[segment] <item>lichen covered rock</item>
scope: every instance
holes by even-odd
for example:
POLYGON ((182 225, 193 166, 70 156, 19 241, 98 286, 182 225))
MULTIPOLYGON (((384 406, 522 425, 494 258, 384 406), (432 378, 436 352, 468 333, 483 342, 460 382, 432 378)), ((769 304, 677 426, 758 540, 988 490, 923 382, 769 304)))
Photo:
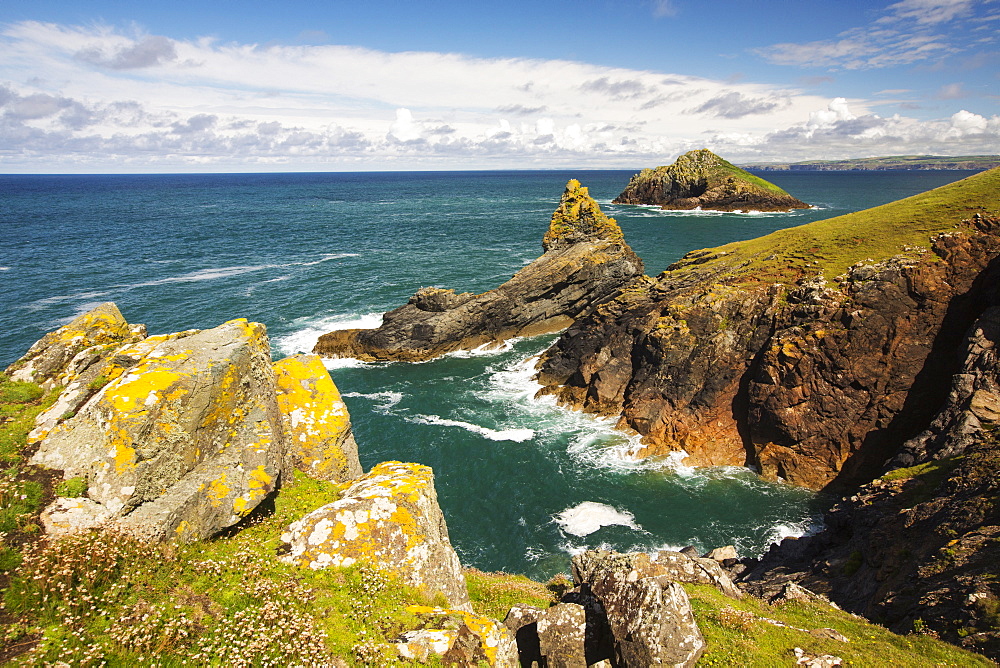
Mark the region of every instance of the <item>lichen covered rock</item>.
POLYGON ((516 646, 513 638, 505 626, 494 620, 464 611, 425 606, 408 606, 407 611, 421 619, 421 627, 405 632, 393 645, 401 658, 427 663, 435 659, 447 665, 471 666, 484 664, 497 668, 515 668, 519 665, 516 646))
POLYGON ((614 295, 624 285, 643 274, 643 263, 625 242, 620 227, 601 212, 598 204, 578 181, 570 180, 543 240, 544 254, 496 289, 477 295, 436 288, 421 288, 403 306, 384 314, 382 324, 376 329, 338 330, 322 335, 312 351, 325 357, 353 357, 364 360, 421 361, 459 350, 495 345, 513 337, 546 334, 565 328, 573 319, 614 295))
POLYGON ((42 384, 46 389, 61 383, 59 377, 78 354, 90 349, 92 356, 99 357, 101 353, 124 343, 137 341, 145 337, 145 329, 143 325, 132 326, 128 324, 114 303, 107 302, 77 317, 65 326, 47 334, 33 345, 25 355, 6 369, 6 373, 15 381, 28 381, 42 384))
POLYGON ((450 543, 446 524, 438 504, 431 468, 422 465, 397 462, 385 462, 376 466, 366 475, 349 486, 338 501, 325 505, 292 524, 281 538, 290 548, 283 561, 308 568, 346 567, 361 562, 375 565, 389 573, 397 576, 406 584, 423 589, 430 595, 442 594, 450 607, 471 612, 471 605, 458 558, 450 543))
POLYGON ((625 665, 645 666, 656 665, 693 666, 704 652, 705 642, 695 621, 686 592, 669 574, 657 573, 654 559, 643 553, 622 554, 599 551, 588 551, 573 558, 574 581, 579 585, 586 584, 603 605, 613 634, 618 658, 625 665))
POLYGON ((160 539, 172 534, 182 539, 204 538, 239 521, 274 489, 281 469, 285 438, 274 393, 268 341, 263 325, 236 319, 210 330, 155 337, 118 349, 106 373, 107 383, 75 416, 55 427, 41 443, 32 463, 63 471, 66 478, 81 476, 88 478, 88 496, 137 533, 160 539))
POLYGON ((318 355, 299 355, 274 362, 277 399, 289 441, 288 454, 291 466, 316 479, 343 482, 357 478, 363 474, 347 408, 318 355))

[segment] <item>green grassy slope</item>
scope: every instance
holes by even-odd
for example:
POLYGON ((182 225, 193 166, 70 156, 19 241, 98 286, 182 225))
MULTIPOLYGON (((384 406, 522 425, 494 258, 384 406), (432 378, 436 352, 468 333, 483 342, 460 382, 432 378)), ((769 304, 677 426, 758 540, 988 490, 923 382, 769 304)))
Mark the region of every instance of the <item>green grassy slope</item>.
MULTIPOLYGON (((996 215, 1000 210, 1000 167, 927 192, 877 207, 776 232, 760 238, 733 243, 699 252, 716 255, 711 259, 696 266, 700 268, 714 268, 734 277, 750 280, 792 281, 801 276, 822 273, 829 278, 842 274, 852 265, 860 261, 884 259, 899 254, 914 254, 929 246, 931 237, 942 232, 960 230, 960 221, 978 213, 996 215)), ((681 270, 694 265, 682 259, 675 267, 681 270)))

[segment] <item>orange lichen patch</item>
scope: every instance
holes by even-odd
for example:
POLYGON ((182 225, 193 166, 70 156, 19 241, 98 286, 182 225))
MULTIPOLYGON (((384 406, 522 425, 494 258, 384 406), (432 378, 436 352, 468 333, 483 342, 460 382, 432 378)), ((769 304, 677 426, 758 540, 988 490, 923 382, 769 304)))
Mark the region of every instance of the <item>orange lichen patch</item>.
POLYGON ((218 507, 221 501, 230 495, 231 490, 226 483, 226 474, 222 473, 219 477, 211 481, 208 487, 207 496, 214 507, 218 507))
POLYGON ((144 409, 160 400, 159 393, 169 388, 181 379, 182 375, 171 369, 164 368, 153 370, 141 369, 128 374, 106 390, 104 399, 117 411, 124 414, 144 409))
POLYGON ((481 646, 491 666, 496 664, 498 649, 502 643, 511 641, 505 627, 494 620, 465 611, 438 607, 415 605, 411 605, 406 608, 407 612, 424 619, 424 628, 432 629, 435 625, 432 620, 439 617, 443 623, 447 618, 460 619, 481 641, 481 646))
POLYGON ((277 361, 274 365, 277 399, 289 438, 290 455, 298 468, 312 477, 328 480, 335 480, 360 475, 359 466, 356 462, 356 449, 349 452, 344 449, 353 446, 349 413, 337 388, 317 355, 300 355, 277 361))

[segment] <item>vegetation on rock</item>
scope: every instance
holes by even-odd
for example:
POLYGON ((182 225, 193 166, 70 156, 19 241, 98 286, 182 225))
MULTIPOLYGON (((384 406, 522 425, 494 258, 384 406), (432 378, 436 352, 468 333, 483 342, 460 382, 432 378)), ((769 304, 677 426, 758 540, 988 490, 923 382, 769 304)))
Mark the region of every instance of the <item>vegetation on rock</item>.
POLYGON ((793 197, 779 187, 730 163, 705 148, 681 155, 673 164, 644 170, 633 176, 625 189, 613 202, 619 204, 634 204, 657 205, 664 209, 693 209, 697 208, 726 211, 742 210, 783 211, 799 208, 809 208, 809 205, 793 197))

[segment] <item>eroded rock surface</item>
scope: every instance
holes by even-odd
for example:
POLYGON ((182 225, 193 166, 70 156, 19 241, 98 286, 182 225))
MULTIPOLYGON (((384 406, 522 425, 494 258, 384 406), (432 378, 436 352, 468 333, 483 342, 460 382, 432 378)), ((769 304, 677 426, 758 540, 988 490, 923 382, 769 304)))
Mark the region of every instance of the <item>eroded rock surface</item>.
POLYGON ((438 503, 431 469, 423 465, 384 461, 347 488, 339 500, 317 509, 291 525, 282 538, 290 551, 282 558, 286 562, 315 569, 349 566, 358 562, 368 563, 400 578, 405 583, 425 590, 429 595, 442 594, 450 607, 471 612, 471 605, 458 558, 450 543, 446 524, 438 503))
POLYGON ((404 306, 384 314, 381 327, 369 330, 339 330, 322 335, 312 352, 328 357, 354 357, 365 360, 421 361, 456 350, 495 344, 516 336, 531 336, 557 331, 594 305, 612 297, 624 284, 643 274, 643 263, 625 242, 621 230, 613 219, 607 218, 585 188, 578 181, 570 180, 543 240, 544 254, 496 289, 477 295, 436 288, 422 288, 404 306))
POLYGON ((731 164, 708 150, 702 149, 681 155, 672 165, 643 170, 632 177, 624 191, 613 202, 617 204, 634 204, 657 205, 664 209, 678 210, 701 209, 723 211, 787 211, 810 206, 771 183, 731 164))
MULTIPOLYGON (((930 247, 878 262, 860 262, 835 281, 805 276, 792 286, 742 275, 717 256, 694 253, 656 278, 626 291, 575 322, 541 358, 538 377, 544 393, 555 394, 562 403, 600 414, 621 416, 620 424, 643 435, 644 455, 685 451, 692 465, 756 465, 764 474, 813 488, 842 488, 875 476, 904 440, 921 432, 944 401, 956 362, 953 352, 1000 284, 1000 219, 980 215, 959 225, 960 230, 935 236, 930 247)), ((980 410, 985 416, 993 404, 986 379, 970 391, 980 390, 980 410)))
POLYGON ((281 362, 284 389, 277 390, 265 326, 237 319, 213 328, 141 338, 144 327, 128 325, 113 304, 105 304, 42 339, 15 367, 25 372, 30 368, 65 386, 54 406, 40 416, 28 440, 39 444, 31 462, 46 468, 61 470, 65 478, 84 477, 88 483, 86 498, 55 502, 44 514, 46 525, 56 533, 109 523, 151 540, 192 540, 206 538, 242 520, 297 467, 322 479, 347 479, 361 471, 346 411, 319 359, 281 362), (294 446, 287 434, 295 428, 294 446))

